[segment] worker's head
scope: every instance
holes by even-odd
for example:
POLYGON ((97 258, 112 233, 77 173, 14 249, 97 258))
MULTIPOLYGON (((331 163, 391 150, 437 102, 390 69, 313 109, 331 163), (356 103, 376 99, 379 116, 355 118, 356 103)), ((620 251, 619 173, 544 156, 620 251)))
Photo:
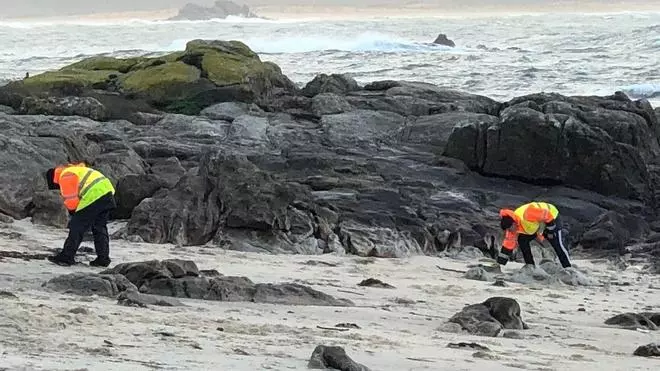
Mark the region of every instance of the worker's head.
POLYGON ((59 179, 64 168, 70 165, 66 165, 64 166, 60 166, 53 168, 48 169, 45 174, 46 179, 48 187, 48 189, 59 189, 59 179))
POLYGON ((506 230, 511 228, 514 224, 514 219, 511 217, 507 215, 505 215, 501 217, 500 224, 502 230, 506 230))
POLYGON ((49 190, 59 189, 59 187, 58 183, 55 178, 55 168, 50 168, 45 172, 45 176, 48 188, 49 190))

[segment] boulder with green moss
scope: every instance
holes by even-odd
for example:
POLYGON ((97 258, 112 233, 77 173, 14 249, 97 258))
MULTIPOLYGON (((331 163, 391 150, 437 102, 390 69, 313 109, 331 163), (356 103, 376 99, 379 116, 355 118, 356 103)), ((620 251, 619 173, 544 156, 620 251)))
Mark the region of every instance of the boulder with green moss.
POLYGON ((50 71, 11 83, 0 89, 0 104, 8 105, 18 109, 26 97, 73 96, 91 96, 108 106, 110 118, 116 118, 125 107, 113 109, 112 105, 117 102, 117 95, 125 100, 141 101, 158 110, 196 115, 204 108, 215 103, 226 101, 260 102, 282 91, 291 93, 297 90, 295 84, 284 75, 279 67, 273 63, 264 61, 244 43, 238 41, 194 40, 189 42, 184 50, 157 57, 116 58, 101 56, 88 58, 54 71, 50 71))

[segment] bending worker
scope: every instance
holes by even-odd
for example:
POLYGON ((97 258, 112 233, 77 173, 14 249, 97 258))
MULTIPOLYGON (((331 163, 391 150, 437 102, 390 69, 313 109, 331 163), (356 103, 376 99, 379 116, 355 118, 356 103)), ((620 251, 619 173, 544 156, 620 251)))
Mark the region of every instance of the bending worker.
POLYGON ((525 263, 534 265, 534 259, 531 251, 530 242, 535 239, 541 240, 545 238, 549 241, 556 253, 562 266, 565 268, 571 266, 568 252, 564 246, 561 233, 561 226, 558 209, 554 205, 543 202, 532 202, 521 206, 514 210, 506 209, 499 210, 501 227, 505 232, 504 240, 497 261, 500 265, 505 265, 511 257, 517 245, 521 250, 525 263), (545 227, 541 233, 542 223, 545 227))
POLYGON ((54 263, 67 266, 75 264, 74 258, 86 231, 91 228, 94 239, 94 244, 97 257, 89 265, 106 267, 110 264, 109 251, 109 237, 107 227, 110 212, 116 207, 114 196, 115 190, 111 182, 102 173, 83 164, 70 164, 49 169, 46 173, 46 178, 49 189, 59 189, 65 205, 71 216, 69 224, 69 233, 62 250, 59 254, 48 258, 48 260, 54 263))

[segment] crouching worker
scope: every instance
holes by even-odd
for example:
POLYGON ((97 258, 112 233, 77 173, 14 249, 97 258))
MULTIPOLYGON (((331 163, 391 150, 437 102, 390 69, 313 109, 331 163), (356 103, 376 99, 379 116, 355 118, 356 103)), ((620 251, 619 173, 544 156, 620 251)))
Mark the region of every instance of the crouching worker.
POLYGON ((554 205, 543 202, 532 202, 521 206, 514 210, 506 209, 499 210, 501 228, 505 231, 504 241, 496 262, 504 266, 511 257, 517 245, 521 250, 525 263, 534 265, 534 259, 532 254, 530 245, 531 241, 538 238, 540 240, 547 239, 555 250, 561 264, 565 268, 571 266, 568 252, 564 246, 562 239, 561 228, 558 209, 554 205), (543 223, 546 227, 540 232, 543 223))
POLYGON ((75 255, 83 239, 85 232, 91 228, 94 240, 95 250, 97 256, 95 260, 90 262, 91 266, 107 267, 111 261, 109 254, 109 237, 107 227, 110 212, 116 207, 114 196, 115 190, 111 182, 102 173, 83 164, 70 164, 48 169, 45 174, 49 189, 59 189, 64 203, 70 214, 69 233, 62 250, 59 254, 48 258, 51 262, 61 265, 67 266, 75 264, 75 255))

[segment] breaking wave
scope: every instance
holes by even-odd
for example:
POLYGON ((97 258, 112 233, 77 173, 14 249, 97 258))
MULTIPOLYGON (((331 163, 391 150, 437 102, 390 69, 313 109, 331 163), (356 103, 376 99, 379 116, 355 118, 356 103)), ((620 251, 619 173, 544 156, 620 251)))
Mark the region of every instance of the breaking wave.
POLYGON ((645 83, 643 84, 636 84, 624 87, 620 89, 633 99, 648 98, 646 99, 660 98, 660 83, 645 83))
MULTIPOLYGON (((259 54, 287 54, 329 51, 364 52, 381 52, 385 53, 418 52, 426 53, 454 51, 461 52, 462 48, 454 48, 428 43, 417 42, 394 36, 378 33, 368 32, 352 37, 301 36, 257 38, 237 38, 259 54)), ((174 41, 164 49, 167 51, 183 50, 188 40, 180 39, 174 41)))

